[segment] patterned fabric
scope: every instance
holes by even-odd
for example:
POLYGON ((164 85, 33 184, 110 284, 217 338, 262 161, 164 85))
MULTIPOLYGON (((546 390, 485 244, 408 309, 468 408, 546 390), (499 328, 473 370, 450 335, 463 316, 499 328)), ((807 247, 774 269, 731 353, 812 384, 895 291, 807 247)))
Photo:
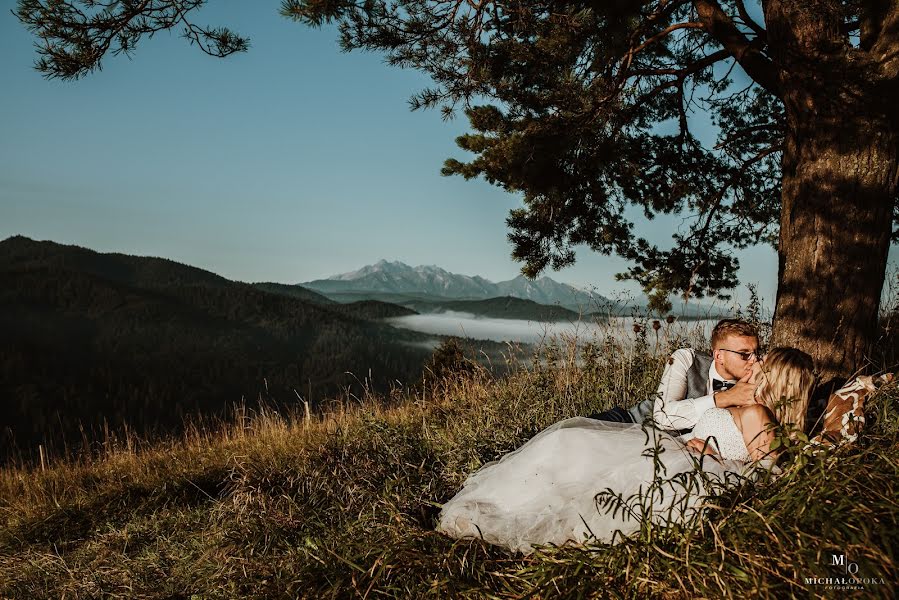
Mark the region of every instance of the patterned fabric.
POLYGON ((851 380, 844 386, 832 394, 824 413, 824 422, 823 429, 811 442, 815 445, 824 445, 835 446, 855 441, 865 422, 864 405, 866 398, 884 384, 890 382, 893 378, 893 373, 876 376, 860 376, 851 380))
POLYGON ((729 460, 750 461, 750 456, 742 434, 734 421, 732 413, 725 408, 712 408, 703 413, 693 431, 695 437, 708 443, 718 454, 722 459, 729 460))

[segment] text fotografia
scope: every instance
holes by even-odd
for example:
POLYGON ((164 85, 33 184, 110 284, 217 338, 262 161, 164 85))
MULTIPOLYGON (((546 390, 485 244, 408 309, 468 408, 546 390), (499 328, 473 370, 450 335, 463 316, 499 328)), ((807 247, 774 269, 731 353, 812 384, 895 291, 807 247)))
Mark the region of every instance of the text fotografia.
POLYGON ((875 577, 863 577, 858 575, 859 567, 857 563, 848 561, 844 553, 832 553, 826 566, 841 572, 841 576, 815 577, 805 577, 804 581, 806 585, 824 586, 828 589, 835 590, 860 590, 870 585, 885 585, 883 578, 875 577))

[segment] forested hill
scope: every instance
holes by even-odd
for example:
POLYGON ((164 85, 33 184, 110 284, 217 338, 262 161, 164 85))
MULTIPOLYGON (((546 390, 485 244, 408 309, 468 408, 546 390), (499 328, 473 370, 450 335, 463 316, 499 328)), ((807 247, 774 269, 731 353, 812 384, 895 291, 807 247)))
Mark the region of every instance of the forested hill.
POLYGON ((5 431, 0 451, 7 452, 11 440, 26 448, 53 440, 62 443, 61 432, 69 443, 80 441, 79 423, 88 431, 101 429, 105 420, 114 428, 124 422, 141 432, 177 430, 185 414, 217 414, 243 397, 251 404, 266 384, 273 400, 295 403, 295 390, 314 401, 360 385, 370 373, 373 387, 382 389, 391 381, 414 382, 434 343, 434 338, 367 319, 405 314, 408 310, 369 302, 352 305, 320 304, 228 280, 210 272, 163 259, 99 253, 87 249, 15 237, 0 243, 0 429, 5 431))
POLYGON ((284 284, 271 282, 260 282, 251 284, 258 289, 269 292, 294 297, 309 302, 317 304, 334 305, 338 303, 319 293, 301 286, 297 285, 284 284))
POLYGON ((413 300, 406 302, 405 306, 413 308, 417 311, 422 313, 452 311, 456 312, 469 313, 482 317, 548 322, 576 322, 581 318, 578 313, 557 305, 547 305, 528 300, 510 296, 479 300, 455 300, 433 301, 423 300, 419 301, 413 300))

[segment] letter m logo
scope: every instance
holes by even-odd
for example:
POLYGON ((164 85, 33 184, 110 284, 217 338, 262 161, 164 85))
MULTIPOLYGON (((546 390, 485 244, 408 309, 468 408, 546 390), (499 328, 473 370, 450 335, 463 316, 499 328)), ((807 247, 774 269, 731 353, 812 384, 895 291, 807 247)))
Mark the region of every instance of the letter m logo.
POLYGON ((831 556, 830 567, 840 567, 844 572, 846 569, 846 558, 844 553, 833 553, 829 556, 831 556))

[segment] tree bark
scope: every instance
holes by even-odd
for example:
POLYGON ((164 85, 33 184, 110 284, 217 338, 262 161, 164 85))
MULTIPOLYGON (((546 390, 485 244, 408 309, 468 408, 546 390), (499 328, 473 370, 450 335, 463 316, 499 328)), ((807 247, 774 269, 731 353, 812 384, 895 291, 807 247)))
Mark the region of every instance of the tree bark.
POLYGON ((884 280, 892 226, 892 206, 899 180, 899 131, 890 104, 889 84, 881 76, 880 65, 865 53, 848 45, 840 34, 841 16, 827 13, 826 3, 797 3, 785 0, 765 2, 770 50, 780 68, 787 127, 783 156, 782 206, 780 226, 778 289, 774 320, 774 344, 797 347, 813 355, 823 383, 844 378, 865 365, 869 349, 876 338, 880 296, 884 280))
POLYGON ((870 347, 876 337, 879 301, 884 280, 892 221, 892 202, 895 186, 888 180, 895 179, 897 138, 895 132, 881 131, 873 118, 866 127, 847 132, 820 129, 809 131, 797 126, 789 133, 785 153, 779 252, 778 290, 774 322, 774 344, 802 348, 814 358, 823 380, 846 376, 863 366, 870 347), (831 137, 845 138, 842 147, 834 147, 831 137))

